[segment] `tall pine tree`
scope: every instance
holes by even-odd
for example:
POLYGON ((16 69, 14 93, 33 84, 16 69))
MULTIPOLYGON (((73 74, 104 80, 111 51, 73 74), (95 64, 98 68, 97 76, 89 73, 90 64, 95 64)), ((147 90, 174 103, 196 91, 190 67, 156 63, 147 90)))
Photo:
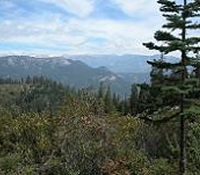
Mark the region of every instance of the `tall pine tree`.
POLYGON ((109 85, 107 88, 107 90, 105 94, 104 100, 105 106, 105 111, 106 113, 110 113, 114 111, 114 107, 113 103, 112 98, 110 87, 109 85))
MULTIPOLYGON (((164 82, 162 82, 162 91, 168 92, 172 93, 177 96, 176 101, 179 107, 179 111, 167 119, 163 118, 159 122, 163 121, 167 121, 174 117, 179 116, 180 126, 180 131, 179 135, 180 141, 180 175, 184 175, 186 172, 186 149, 185 147, 186 143, 185 128, 186 118, 190 118, 194 116, 200 115, 200 109, 198 100, 199 96, 193 94, 198 94, 200 85, 199 78, 199 69, 200 65, 199 61, 196 56, 200 48, 199 44, 200 42, 200 36, 194 34, 189 36, 188 33, 193 30, 197 31, 200 29, 200 25, 197 20, 200 16, 200 0, 192 0, 188 3, 187 0, 183 0, 183 3, 177 3, 177 1, 167 0, 158 0, 158 2, 161 6, 160 11, 163 12, 163 16, 166 18, 167 22, 163 27, 163 29, 156 32, 154 37, 160 43, 158 44, 151 42, 143 44, 148 48, 152 50, 157 50, 165 54, 176 51, 179 51, 181 56, 175 63, 165 60, 161 62, 159 61, 149 61, 148 63, 154 67, 161 68, 167 72, 165 76, 164 82), (191 70, 197 70, 192 72, 197 76, 191 76, 191 70), (171 72, 171 75, 168 73, 171 72)), ((156 122, 150 117, 149 120, 156 122)))

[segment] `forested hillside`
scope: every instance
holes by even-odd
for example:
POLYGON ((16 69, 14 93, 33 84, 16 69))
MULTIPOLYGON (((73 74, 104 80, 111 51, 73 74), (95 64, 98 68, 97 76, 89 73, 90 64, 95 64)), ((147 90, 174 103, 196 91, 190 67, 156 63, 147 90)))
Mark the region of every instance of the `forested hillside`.
POLYGON ((82 61, 69 59, 64 57, 40 57, 22 56, 13 55, 0 57, 0 78, 12 78, 20 80, 21 78, 25 78, 28 76, 44 76, 49 78, 55 81, 60 82, 65 85, 72 86, 77 89, 82 88, 91 87, 96 92, 100 83, 103 82, 110 86, 113 92, 116 92, 123 96, 124 94, 128 94, 130 89, 130 85, 134 82, 139 82, 136 77, 140 78, 140 75, 136 76, 135 80, 126 79, 126 77, 117 74, 102 66, 95 68, 89 66, 82 61))
MULTIPOLYGON (((200 48, 199 25, 200 9, 200 0, 182 0, 178 1, 166 0, 157 0, 161 12, 166 21, 160 30, 155 32, 153 42, 146 42, 142 44, 148 49, 158 51, 160 55, 150 59, 143 65, 139 62, 135 65, 150 70, 149 81, 145 84, 146 73, 139 72, 137 77, 122 71, 120 75, 113 73, 104 67, 92 68, 80 61, 60 58, 62 57, 41 58, 22 56, 10 56, 0 57, 0 175, 200 175, 200 48), (126 80, 137 79, 138 75, 142 77, 136 83, 128 84, 126 80), (169 53, 177 53, 177 57, 168 56, 169 53), (93 84, 98 84, 94 90, 93 84)), ((117 42, 110 46, 106 45, 106 49, 110 49, 117 45, 119 49, 129 49, 124 45, 117 42)), ((106 39, 98 38, 92 38, 92 43, 98 43, 102 48, 106 39)), ((73 31, 82 26, 77 21, 71 20, 72 24, 73 31)), ((76 38, 94 49, 88 39, 76 38)), ((110 27, 111 20, 107 20, 109 27, 115 32, 120 33, 117 29, 110 27)), ((119 28, 124 32, 128 27, 127 22, 124 28, 119 28)), ((107 32, 97 32, 99 37, 107 32)), ((81 45, 80 43, 76 45, 77 41, 73 44, 73 48, 81 45)), ((118 56, 119 60, 130 55, 118 56)), ((87 17, 85 15, 79 16, 79 20, 87 17)), ((10 25, 11 21, 6 21, 4 25, 10 25)), ((76 34, 80 34, 82 30, 75 30, 76 34)), ((111 39, 115 35, 109 35, 109 44, 111 39)), ((108 58, 108 62, 112 63, 113 58, 108 58)), ((22 26, 18 26, 15 30, 21 30, 22 26)), ((73 17, 74 10, 69 11, 73 17)), ((89 63, 91 58, 85 58, 89 63)), ((92 32, 97 26, 93 25, 92 32)), ((118 65, 113 62, 114 68, 118 65)), ((57 45, 63 43, 56 41, 57 45)), ((126 35, 126 41, 130 37, 126 35)), ((118 66, 117 71, 122 69, 118 66)), ((35 31, 39 31, 38 26, 35 31)), ((66 38, 70 40, 74 37, 66 38)))
MULTIPOLYGON (((0 170, 1 174, 79 174, 87 175, 102 174, 115 174, 160 175, 177 174, 178 170, 178 157, 179 153, 178 134, 178 122, 175 118, 170 122, 164 124, 158 122, 156 125, 142 117, 146 116, 143 111, 149 112, 147 109, 155 110, 161 105, 166 106, 166 111, 173 113, 175 109, 171 108, 166 101, 159 103, 155 103, 159 98, 156 96, 153 88, 146 84, 132 86, 132 95, 121 101, 117 94, 112 94, 107 86, 101 85, 98 93, 94 93, 87 89, 83 89, 78 91, 62 85, 43 77, 28 77, 19 81, 20 80, 0 79, 0 97, 1 95, 0 108, 1 117, 0 126, 1 149, 0 160, 0 170)), ((192 120, 188 125, 188 171, 191 172, 199 173, 199 139, 200 135, 198 118, 192 120)))

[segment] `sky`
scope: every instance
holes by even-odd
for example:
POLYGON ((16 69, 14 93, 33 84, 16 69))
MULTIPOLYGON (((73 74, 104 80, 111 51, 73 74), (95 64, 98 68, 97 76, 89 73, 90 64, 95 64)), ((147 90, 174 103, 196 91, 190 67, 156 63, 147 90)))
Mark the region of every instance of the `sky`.
POLYGON ((162 15, 159 11, 159 6, 156 2, 156 0, 0 0, 0 54, 53 55, 84 54, 115 54, 119 55, 124 54, 150 54, 152 53, 141 44, 144 42, 151 41, 156 30, 160 29, 163 23, 162 15))

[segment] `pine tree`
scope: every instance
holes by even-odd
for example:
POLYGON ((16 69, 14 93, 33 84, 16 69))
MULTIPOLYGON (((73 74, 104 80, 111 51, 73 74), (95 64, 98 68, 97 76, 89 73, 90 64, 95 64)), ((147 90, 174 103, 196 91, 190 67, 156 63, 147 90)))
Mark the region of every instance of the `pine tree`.
POLYGON ((104 99, 105 107, 105 112, 108 113, 113 112, 114 108, 114 107, 112 99, 110 87, 108 86, 104 99))
POLYGON ((105 92, 105 87, 102 81, 99 86, 98 95, 99 98, 104 98, 105 92))
POLYGON ((136 84, 133 84, 131 88, 131 93, 129 101, 129 105, 130 109, 129 108, 131 115, 136 115, 137 113, 137 108, 138 104, 139 96, 138 88, 136 84))
POLYGON ((120 100, 119 95, 118 95, 115 93, 113 93, 112 101, 114 106, 116 110, 120 110, 119 109, 120 100))
POLYGON ((127 95, 125 94, 124 100, 121 101, 121 108, 120 106, 122 115, 125 115, 129 114, 129 108, 130 110, 129 106, 129 102, 127 98, 127 95))
POLYGON ((199 45, 200 37, 196 36, 187 36, 188 32, 192 30, 200 30, 200 24, 195 21, 196 19, 200 17, 200 0, 194 0, 188 4, 187 0, 183 0, 183 4, 179 4, 175 1, 169 0, 158 0, 158 2, 161 6, 160 11, 163 12, 163 16, 166 18, 167 22, 163 27, 164 30, 160 30, 155 33, 155 38, 161 45, 156 44, 152 42, 147 43, 143 44, 148 48, 152 50, 157 50, 162 53, 167 54, 174 51, 179 51, 181 55, 180 59, 175 63, 165 61, 161 62, 157 61, 147 62, 154 67, 160 68, 166 71, 171 71, 171 75, 166 74, 164 80, 162 83, 162 90, 166 92, 176 94, 177 98, 177 103, 179 106, 179 111, 171 116, 167 119, 165 118, 161 120, 166 121, 179 115, 180 123, 180 175, 184 175, 186 172, 186 153, 185 142, 186 144, 185 127, 186 119, 200 114, 200 110, 198 104, 196 100, 197 96, 192 95, 199 91, 199 85, 200 85, 198 77, 197 72, 199 72, 199 60, 195 56, 200 49, 199 45), (188 68, 189 66, 196 70, 196 77, 192 77, 188 68))

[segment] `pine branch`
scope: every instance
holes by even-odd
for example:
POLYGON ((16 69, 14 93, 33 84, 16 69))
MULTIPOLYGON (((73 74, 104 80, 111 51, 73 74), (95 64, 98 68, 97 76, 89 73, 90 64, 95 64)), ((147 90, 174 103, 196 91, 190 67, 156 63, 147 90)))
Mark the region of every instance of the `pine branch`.
POLYGON ((170 84, 168 85, 173 84, 180 83, 180 77, 176 76, 173 77, 171 76, 167 77, 164 78, 164 83, 162 83, 167 85, 170 84))
POLYGON ((168 48, 167 47, 155 45, 153 42, 148 42, 150 43, 143 43, 144 46, 151 50, 157 50, 161 52, 166 52, 164 51, 168 48))
POLYGON ((195 29, 193 30, 197 29, 200 29, 200 24, 196 23, 197 24, 186 25, 186 28, 189 29, 195 29))
POLYGON ((200 17, 200 14, 198 13, 191 13, 190 16, 187 17, 200 17))
POLYGON ((161 31, 157 31, 155 34, 154 38, 158 41, 174 41, 174 40, 178 41, 182 40, 180 38, 176 37, 170 33, 169 32, 161 31))
POLYGON ((200 107, 195 105, 192 105, 191 107, 185 110, 184 111, 182 114, 183 116, 194 117, 200 116, 200 107))
POLYGON ((199 81, 199 79, 197 78, 190 78, 185 80, 185 84, 192 84, 193 86, 198 85, 199 81))
POLYGON ((191 51, 195 53, 198 53, 200 50, 200 46, 195 46, 191 47, 192 46, 188 47, 187 46, 187 51, 191 51))
POLYGON ((176 41, 172 41, 166 46, 161 46, 157 45, 152 42, 147 43, 143 43, 143 45, 147 47, 148 49, 153 50, 157 50, 161 52, 162 53, 167 54, 169 53, 177 50, 182 51, 184 49, 186 49, 186 43, 181 41, 178 41, 174 40, 176 41))
POLYGON ((192 37, 188 38, 185 40, 188 45, 192 45, 197 44, 200 42, 200 37, 192 37))
POLYGON ((200 1, 199 0, 195 0, 194 2, 189 3, 186 5, 186 9, 191 11, 198 12, 200 11, 200 1))
POLYGON ((162 5, 161 6, 160 11, 165 12, 171 13, 169 12, 174 13, 179 13, 179 12, 181 9, 181 5, 177 5, 175 1, 163 0, 158 0, 158 3, 162 5))
POLYGON ((168 69, 173 68, 177 68, 177 66, 180 66, 181 68, 181 63, 175 63, 163 62, 157 61, 151 62, 153 61, 147 61, 147 63, 153 66, 158 68, 162 68, 163 70, 163 68, 168 69))
POLYGON ((177 86, 168 86, 162 87, 162 91, 167 91, 172 92, 178 94, 189 94, 189 91, 190 93, 193 89, 192 85, 180 84, 179 86, 175 85, 177 86))
MULTIPOLYGON (((183 29, 185 27, 186 23, 182 18, 182 16, 180 15, 175 14, 173 15, 168 15, 164 14, 163 16, 167 18, 165 19, 170 22, 166 23, 168 24, 163 25, 163 28, 172 29, 172 30, 179 29, 183 29)), ((190 21, 187 22, 188 24, 192 22, 190 21)))

